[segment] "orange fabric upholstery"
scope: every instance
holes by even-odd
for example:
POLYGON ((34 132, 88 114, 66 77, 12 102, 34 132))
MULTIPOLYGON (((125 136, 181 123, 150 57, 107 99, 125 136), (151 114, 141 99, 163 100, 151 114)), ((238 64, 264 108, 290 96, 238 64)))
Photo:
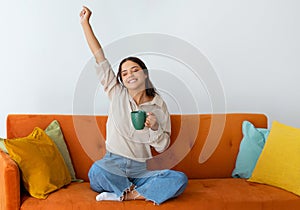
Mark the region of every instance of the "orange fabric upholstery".
MULTIPOLYGON (((171 115, 172 132, 171 139, 171 145, 168 150, 161 154, 153 153, 155 157, 148 162, 148 167, 152 169, 169 168, 185 172, 189 178, 189 183, 185 192, 180 196, 161 205, 159 209, 215 209, 226 209, 230 210, 251 209, 298 209, 300 205, 300 198, 289 192, 273 187, 260 184, 250 183, 242 179, 234 179, 230 177, 234 168, 240 142, 242 138, 242 122, 246 120, 251 121, 256 127, 267 128, 267 117, 262 114, 253 114, 237 113, 235 114, 203 114, 181 115, 171 115)), ((25 114, 21 115, 9 115, 7 119, 7 137, 11 138, 25 136, 29 134, 35 126, 45 129, 52 120, 56 119, 60 124, 67 144, 77 177, 87 182, 81 183, 73 183, 53 193, 45 200, 41 200, 22 194, 21 198, 16 196, 20 192, 19 176, 17 172, 4 180, 1 175, 1 184, 5 185, 0 187, 1 209, 17 209, 7 205, 18 206, 23 210, 32 209, 63 209, 151 209, 158 208, 150 202, 141 201, 119 202, 96 202, 94 197, 98 194, 92 191, 89 186, 87 173, 93 162, 101 158, 105 153, 106 122, 107 116, 52 115, 32 114, 25 114), (8 183, 15 183, 18 179, 17 191, 3 191, 8 188, 8 183)), ((6 157, 6 161, 11 161, 8 156, 1 152, 1 158, 6 157)), ((1 172, 4 165, 1 160, 1 172)), ((15 164, 15 171, 18 171, 15 164)))
POLYGON ((26 136, 36 127, 44 129, 55 119, 60 123, 73 164, 77 178, 88 181, 88 177, 87 174, 90 167, 94 161, 101 158, 105 153, 105 145, 104 136, 106 136, 105 126, 107 120, 107 116, 82 116, 60 115, 9 115, 7 119, 7 138, 12 138, 26 136))
POLYGON ((258 127, 267 127, 267 119, 265 115, 259 114, 213 114, 215 115, 205 114, 201 115, 171 115, 171 122, 172 130, 171 139, 172 145, 168 150, 162 154, 160 159, 156 157, 148 163, 154 168, 162 168, 158 165, 168 165, 167 163, 161 164, 164 162, 168 162, 175 157, 178 157, 177 164, 172 168, 176 170, 182 171, 190 178, 226 178, 230 177, 235 165, 236 157, 239 149, 239 145, 242 138, 242 121, 247 120, 253 122, 258 127), (213 142, 219 142, 216 148, 206 161, 200 164, 200 153, 207 151, 210 149, 209 145, 205 151, 204 144, 209 143, 213 144, 213 142))
MULTIPOLYGON (((300 205, 300 200, 298 196, 280 189, 265 185, 250 183, 242 179, 190 179, 186 190, 182 195, 175 199, 173 199, 160 205, 159 209, 165 210, 174 209, 203 210, 219 210, 223 209, 234 210, 276 209, 285 210, 291 210, 300 205)), ((32 197, 24 196, 22 203, 22 209, 27 210, 31 209, 38 210, 50 210, 57 209, 61 210, 80 209, 96 210, 99 209, 138 209, 157 210, 159 208, 150 202, 141 201, 141 200, 125 202, 111 202, 107 201, 97 202, 95 200, 96 193, 89 189, 89 183, 72 183, 72 184, 63 189, 49 195, 47 199, 47 205, 45 201, 36 199, 32 197)))
POLYGON ((0 150, 0 209, 10 210, 14 210, 19 209, 20 205, 20 177, 19 170, 17 165, 7 154, 0 150))

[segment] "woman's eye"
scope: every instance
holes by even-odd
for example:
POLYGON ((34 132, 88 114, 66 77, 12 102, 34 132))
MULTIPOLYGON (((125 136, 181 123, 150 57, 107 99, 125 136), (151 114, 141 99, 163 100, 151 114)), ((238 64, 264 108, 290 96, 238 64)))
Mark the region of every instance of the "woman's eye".
POLYGON ((127 75, 128 74, 122 74, 123 77, 127 75))

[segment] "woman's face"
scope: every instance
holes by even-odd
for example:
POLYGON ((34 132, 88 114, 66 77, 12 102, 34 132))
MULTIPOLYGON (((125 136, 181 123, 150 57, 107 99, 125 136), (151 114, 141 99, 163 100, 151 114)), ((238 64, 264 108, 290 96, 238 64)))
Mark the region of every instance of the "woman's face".
POLYGON ((130 90, 141 91, 141 90, 145 90, 145 80, 147 77, 144 72, 142 68, 136 63, 132 61, 128 60, 129 61, 124 62, 121 67, 121 76, 124 86, 130 90))

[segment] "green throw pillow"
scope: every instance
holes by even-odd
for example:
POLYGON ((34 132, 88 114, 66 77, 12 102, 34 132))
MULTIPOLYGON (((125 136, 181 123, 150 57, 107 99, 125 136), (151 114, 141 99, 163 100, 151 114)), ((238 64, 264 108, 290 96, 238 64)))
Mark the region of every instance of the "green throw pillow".
POLYGON ((0 148, 3 152, 8 153, 8 152, 4 144, 4 139, 0 138, 0 148))
POLYGON ((66 164, 71 176, 73 182, 74 181, 81 182, 84 180, 77 179, 75 173, 73 166, 68 149, 66 145, 64 137, 59 124, 57 120, 53 120, 45 130, 46 134, 52 139, 58 148, 66 164))

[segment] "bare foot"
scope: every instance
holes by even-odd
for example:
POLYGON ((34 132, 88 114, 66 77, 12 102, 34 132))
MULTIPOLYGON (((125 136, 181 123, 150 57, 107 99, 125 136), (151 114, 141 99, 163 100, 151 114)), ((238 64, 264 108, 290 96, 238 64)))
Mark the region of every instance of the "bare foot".
POLYGON ((132 188, 132 190, 128 192, 126 192, 126 194, 124 196, 124 200, 142 200, 146 199, 137 192, 137 191, 132 188))

